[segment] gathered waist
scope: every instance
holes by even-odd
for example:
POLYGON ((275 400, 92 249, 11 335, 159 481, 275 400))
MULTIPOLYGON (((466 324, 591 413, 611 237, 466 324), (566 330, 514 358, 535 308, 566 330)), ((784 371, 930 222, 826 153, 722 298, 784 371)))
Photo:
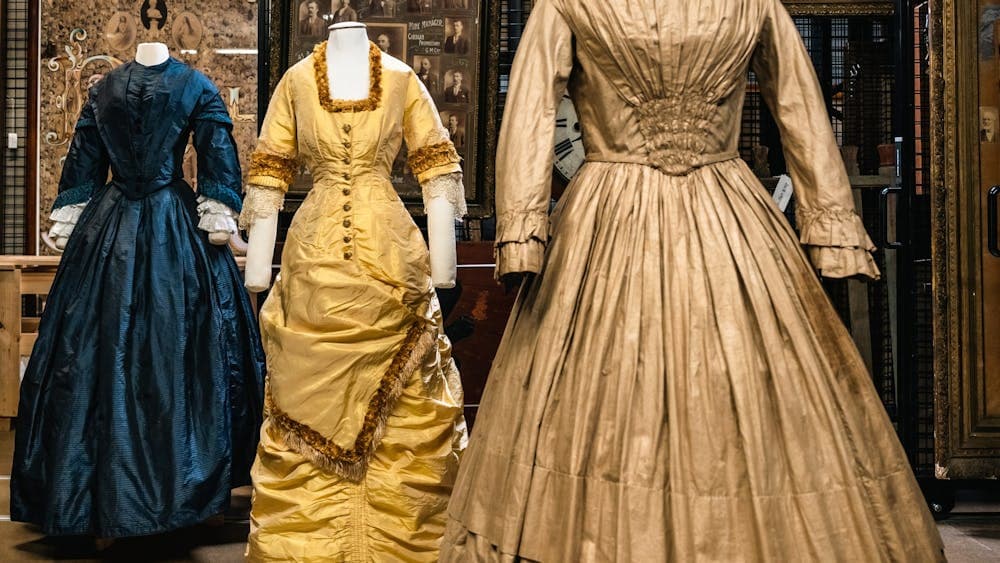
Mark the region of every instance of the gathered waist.
POLYGON ((654 168, 665 174, 672 176, 685 176, 700 168, 740 158, 738 151, 724 151, 726 152, 694 155, 690 155, 678 166, 666 166, 661 162, 646 155, 636 154, 589 153, 585 157, 586 162, 621 163, 637 164, 654 168))

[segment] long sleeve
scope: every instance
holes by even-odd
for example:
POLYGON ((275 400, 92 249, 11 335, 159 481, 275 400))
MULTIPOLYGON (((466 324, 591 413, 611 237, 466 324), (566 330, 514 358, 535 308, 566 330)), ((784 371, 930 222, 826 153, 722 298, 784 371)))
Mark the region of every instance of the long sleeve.
POLYGON ((242 187, 242 175, 235 142, 232 136, 232 121, 216 87, 206 78, 201 79, 206 83, 192 117, 193 143, 198 159, 198 191, 200 196, 216 200, 238 213, 242 207, 242 200, 239 194, 242 187))
POLYGON ((497 278, 507 273, 540 271, 548 234, 548 211, 551 193, 555 115, 573 65, 572 32, 551 0, 540 0, 532 11, 514 60, 497 151, 496 185, 497 230, 496 243, 497 278))
POLYGON ((758 46, 752 62, 763 96, 779 127, 786 160, 797 198, 797 220, 803 244, 813 264, 823 276, 838 278, 861 274, 877 280, 879 273, 870 253, 875 249, 855 209, 849 181, 836 141, 814 69, 793 21, 779 0, 772 0, 769 14, 762 30, 758 46))
POLYGON ((108 178, 109 156, 99 133, 93 105, 94 92, 92 90, 90 96, 83 107, 75 128, 74 135, 64 163, 58 189, 58 195, 53 205, 53 212, 70 205, 85 204, 97 189, 104 186, 108 178))
POLYGON ((416 75, 411 72, 408 81, 406 104, 404 112, 403 132, 408 150, 408 164, 421 186, 425 204, 435 197, 445 196, 453 206, 458 217, 464 216, 466 208, 459 156, 442 122, 432 99, 426 88, 416 75))

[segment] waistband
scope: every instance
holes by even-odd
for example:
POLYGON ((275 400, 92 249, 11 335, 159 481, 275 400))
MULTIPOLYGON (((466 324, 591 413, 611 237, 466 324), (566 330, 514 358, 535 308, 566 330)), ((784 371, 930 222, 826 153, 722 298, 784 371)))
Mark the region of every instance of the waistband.
POLYGON ((688 157, 681 166, 667 166, 645 155, 587 153, 586 162, 622 163, 637 164, 650 167, 670 176, 686 176, 699 168, 740 158, 738 151, 728 151, 724 152, 704 154, 688 157))

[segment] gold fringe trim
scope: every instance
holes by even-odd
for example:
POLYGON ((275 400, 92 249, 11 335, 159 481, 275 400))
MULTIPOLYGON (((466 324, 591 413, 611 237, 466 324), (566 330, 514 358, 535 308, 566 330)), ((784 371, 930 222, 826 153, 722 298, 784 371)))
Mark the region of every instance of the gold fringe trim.
POLYGON ((320 105, 329 112, 352 112, 373 111, 378 108, 381 99, 382 89, 381 76, 382 70, 380 49, 374 43, 369 42, 370 85, 368 98, 363 100, 337 100, 331 99, 328 78, 326 53, 327 41, 323 42, 315 46, 313 53, 313 64, 320 105))
POLYGON ((451 141, 446 141, 430 145, 409 151, 408 163, 411 170, 414 175, 418 175, 426 171, 436 167, 460 162, 458 154, 451 141))
POLYGON ((266 176, 275 178, 289 186, 294 180, 298 169, 295 159, 286 158, 271 154, 255 151, 251 156, 248 177, 261 176, 266 176))
POLYGON ((437 343, 433 326, 418 321, 410 329, 369 403, 364 422, 352 449, 346 450, 307 425, 297 422, 275 404, 269 388, 265 398, 265 408, 276 427, 281 430, 286 444, 321 468, 335 473, 351 481, 358 482, 364 478, 368 465, 384 434, 386 421, 401 394, 406 382, 437 343))

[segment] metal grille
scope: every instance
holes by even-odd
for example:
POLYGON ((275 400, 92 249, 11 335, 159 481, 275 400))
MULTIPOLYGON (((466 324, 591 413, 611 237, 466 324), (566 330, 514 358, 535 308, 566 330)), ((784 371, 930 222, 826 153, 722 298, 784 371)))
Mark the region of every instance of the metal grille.
POLYGON ((934 458, 935 448, 934 443, 935 421, 934 377, 933 314, 933 299, 931 283, 932 267, 930 259, 922 259, 914 261, 915 292, 914 307, 914 376, 916 380, 915 436, 909 453, 916 477, 933 477, 935 462, 934 458))
POLYGON ((498 66, 499 70, 499 87, 496 119, 499 123, 502 118, 508 88, 509 78, 514 56, 530 12, 534 0, 500 0, 500 38, 498 66))
MULTIPOLYGON (((889 33, 891 20, 886 17, 834 17, 805 16, 793 18, 820 81, 838 145, 858 146, 857 174, 874 175, 879 173, 878 145, 892 143, 894 68, 892 64, 893 45, 889 33)), ((750 72, 740 143, 740 155, 753 166, 753 146, 762 145, 769 147, 770 172, 775 175, 785 172, 784 160, 777 128, 768 109, 762 104, 756 79, 750 72)))
POLYGON ((4 133, 2 139, 3 154, 2 163, 2 183, 0 197, 2 204, 2 222, 0 226, 0 248, 4 254, 24 254, 27 249, 27 175, 30 164, 27 160, 28 110, 28 55, 29 6, 28 0, 8 0, 2 12, 5 19, 2 23, 4 27, 0 49, 4 53, 1 85, 4 89, 4 100, 3 117, 4 133), (7 133, 15 133, 19 139, 17 149, 7 149, 7 133))
POLYGON ((914 10, 913 14, 914 44, 913 60, 914 70, 914 120, 915 130, 914 134, 915 168, 915 194, 919 196, 926 193, 926 183, 930 177, 930 160, 926 152, 928 146, 927 138, 930 130, 928 100, 929 88, 928 67, 929 63, 928 40, 926 24, 929 10, 926 2, 921 2, 914 10))

